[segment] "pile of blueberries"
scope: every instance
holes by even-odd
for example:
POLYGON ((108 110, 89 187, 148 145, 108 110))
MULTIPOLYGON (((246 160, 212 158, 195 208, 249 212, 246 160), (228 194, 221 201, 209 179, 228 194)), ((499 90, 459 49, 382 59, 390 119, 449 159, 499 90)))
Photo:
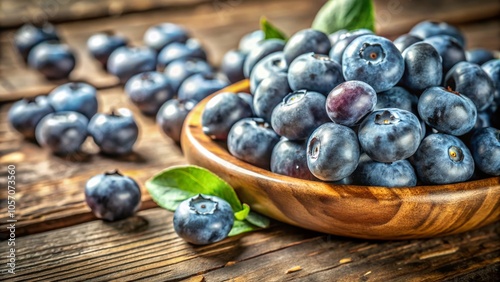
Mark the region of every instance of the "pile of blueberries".
POLYGON ((202 128, 204 133, 214 140, 226 142, 228 150, 233 156, 256 166, 281 174, 303 179, 336 183, 393 187, 454 183, 500 175, 500 67, 500 61, 493 51, 482 49, 466 50, 464 36, 455 26, 442 22, 423 21, 415 25, 409 32, 392 41, 365 29, 349 31, 341 30, 329 35, 313 29, 300 30, 287 41, 276 39, 264 40, 262 32, 252 33, 242 39, 243 46, 252 46, 247 53, 241 50, 227 53, 222 64, 223 69, 230 72, 228 77, 249 78, 251 96, 240 93, 219 93, 207 102, 202 114, 202 128))

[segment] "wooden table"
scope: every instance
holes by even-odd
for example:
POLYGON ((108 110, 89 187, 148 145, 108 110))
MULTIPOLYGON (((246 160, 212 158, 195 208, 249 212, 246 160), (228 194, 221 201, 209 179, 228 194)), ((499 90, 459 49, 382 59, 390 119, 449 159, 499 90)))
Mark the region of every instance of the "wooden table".
MULTIPOLYGON (((157 207, 145 190, 144 182, 154 174, 167 167, 186 163, 179 146, 160 133, 153 119, 142 116, 126 98, 116 78, 105 73, 89 56, 85 48, 85 41, 91 34, 104 29, 112 29, 127 35, 133 43, 141 44, 143 32, 151 25, 167 21, 183 24, 205 45, 213 64, 217 65, 226 51, 236 46, 241 35, 258 28, 259 15, 265 15, 288 34, 310 26, 315 14, 325 1, 279 0, 275 1, 235 0, 91 1, 62 0, 52 1, 31 1, 9 0, 1 2, 0 23, 4 29, 0 35, 0 202, 0 281, 73 281, 77 280, 162 281, 182 280, 189 281, 278 281, 299 279, 305 281, 434 281, 439 280, 468 281, 493 281, 500 272, 500 222, 459 235, 424 240, 372 241, 326 235, 275 222, 267 229, 230 238, 209 246, 193 246, 178 238, 172 228, 172 213, 157 207), (6 117, 11 102, 23 97, 45 94, 61 82, 48 82, 33 70, 27 69, 10 45, 13 32, 23 22, 43 18, 56 22, 63 39, 77 51, 79 64, 70 79, 88 81, 99 89, 100 111, 106 111, 112 107, 128 107, 135 111, 142 134, 133 154, 122 158, 110 158, 99 154, 96 146, 88 139, 81 154, 63 158, 54 156, 33 143, 25 141, 9 127, 6 117), (136 179, 143 187, 142 209, 135 217, 108 224, 95 218, 84 202, 83 186, 91 176, 116 168, 136 179), (16 166, 15 247, 15 275, 6 273, 10 246, 8 242, 7 165, 16 166)), ((427 18, 447 21, 457 25, 465 33, 469 48, 482 47, 498 50, 500 46, 499 25, 500 2, 496 1, 391 1, 376 1, 378 33, 391 38, 407 31, 416 23, 427 18)))

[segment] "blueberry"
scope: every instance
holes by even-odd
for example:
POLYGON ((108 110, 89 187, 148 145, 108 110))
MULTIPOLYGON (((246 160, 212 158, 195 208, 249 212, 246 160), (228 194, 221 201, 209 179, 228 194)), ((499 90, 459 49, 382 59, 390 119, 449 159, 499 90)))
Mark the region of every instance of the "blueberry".
POLYGON ((96 217, 109 221, 113 221, 123 219, 132 216, 139 209, 141 202, 141 191, 136 181, 129 177, 121 174, 117 171, 114 171, 94 176, 88 180, 85 186, 85 199, 88 206, 89 206, 96 217))
POLYGON ((363 117, 373 110, 377 102, 377 95, 374 89, 369 85, 361 81, 347 81, 340 84, 329 93, 326 100, 326 111, 331 120, 337 123, 349 126, 353 126, 359 123, 363 117))
POLYGON ((330 121, 325 110, 325 103, 326 97, 322 94, 317 92, 304 90, 299 90, 291 93, 284 97, 281 103, 276 106, 273 111, 271 117, 271 124, 276 133, 291 140, 302 140, 307 139, 313 130, 322 124, 330 121))
POLYGON ((344 38, 345 34, 347 34, 349 31, 345 29, 341 29, 328 35, 331 45, 332 46, 334 46, 337 42, 341 40, 341 38, 344 38))
POLYGON ((310 171, 307 165, 307 141, 293 141, 283 138, 275 145, 273 149, 270 162, 270 168, 272 172, 279 174, 306 180, 316 180, 316 178, 310 171))
POLYGON ((489 50, 481 48, 474 48, 476 49, 467 50, 465 54, 466 56, 466 60, 469 62, 476 64, 481 65, 487 62, 488 61, 495 59, 493 52, 489 50))
POLYGON ((88 38, 87 43, 87 48, 92 56, 99 61, 104 68, 106 68, 109 57, 113 51, 120 47, 126 46, 128 43, 128 39, 111 31, 106 31, 94 34, 88 38))
POLYGON ((200 73, 191 76, 184 81, 181 85, 178 92, 178 97, 183 100, 187 100, 191 99, 193 100, 200 101, 211 94, 224 88, 228 86, 229 82, 225 76, 219 74, 209 73, 211 74, 200 73))
POLYGON ((409 34, 425 39, 434 36, 440 35, 444 35, 449 36, 455 39, 461 46, 465 46, 465 40, 464 36, 458 28, 445 22, 423 21, 414 26, 410 31, 409 34))
POLYGON ((343 54, 342 61, 342 67, 345 80, 358 80, 366 82, 373 87, 376 92, 386 91, 398 83, 403 75, 405 66, 403 58, 400 52, 391 41, 383 37, 372 35, 364 35, 355 39, 348 45, 343 54))
POLYGON ((217 242, 226 238, 232 228, 234 221, 234 216, 233 211, 229 203, 218 197, 199 194, 181 202, 174 213, 173 222, 174 229, 178 236, 190 243, 197 245, 204 245, 217 242))
POLYGON ((355 39, 361 36, 373 34, 374 33, 370 30, 366 29, 357 29, 348 32, 344 34, 340 35, 337 41, 334 45, 332 42, 332 46, 329 52, 329 56, 335 61, 340 64, 342 64, 342 57, 345 50, 350 43, 355 39))
POLYGON ((172 99, 165 102, 160 109, 156 117, 156 121, 163 133, 169 137, 176 142, 180 142, 182 127, 185 119, 187 115, 194 107, 198 101, 188 100, 187 101, 176 99, 172 99))
POLYGON ((344 80, 341 66, 329 57, 325 55, 310 53, 305 53, 293 60, 288 70, 288 74, 289 84, 292 90, 296 90, 305 89, 321 93, 326 96, 330 91, 344 80))
POLYGON ((421 129, 420 120, 412 113, 408 111, 395 108, 387 108, 374 111, 365 118, 363 120, 359 127, 358 136, 360 144, 365 153, 372 159, 379 162, 392 162, 408 158, 414 154, 420 144, 421 138, 421 129))
POLYGON ((189 58, 187 59, 181 59, 175 60, 171 63, 165 68, 164 73, 170 82, 174 93, 177 93, 182 83, 189 77, 195 74, 200 74, 198 73, 207 74, 213 73, 213 68, 204 60, 196 58, 189 58))
POLYGON ((249 53, 257 47, 260 43, 260 42, 264 40, 265 35, 263 31, 261 30, 258 30, 254 31, 244 35, 240 40, 238 46, 238 48, 242 53, 247 54, 249 53))
POLYGON ((304 29, 299 31, 290 37, 285 46, 283 50, 287 64, 290 64, 294 59, 303 54, 312 52, 318 54, 327 54, 331 48, 330 38, 327 35, 320 31, 312 29, 304 29))
POLYGON ((170 44, 166 46, 158 53, 157 60, 157 65, 158 69, 163 70, 172 62, 177 59, 198 58, 203 60, 207 60, 207 55, 203 47, 200 42, 196 39, 191 38, 184 43, 175 42, 170 44))
POLYGON ((88 119, 83 115, 77 112, 66 111, 64 112, 57 112, 46 115, 38 124, 35 131, 36 140, 41 146, 49 149, 56 154, 62 155, 74 153, 79 151, 81 146, 87 138, 87 131, 88 119))
POLYGON ((143 72, 152 71, 156 69, 156 52, 152 49, 148 47, 131 47, 123 46, 125 47, 120 47, 111 53, 107 63, 107 69, 110 74, 117 76, 122 84, 126 83, 130 77, 143 72))
POLYGON ((307 142, 307 164, 312 174, 318 178, 325 181, 338 181, 347 177, 353 173, 358 164, 360 154, 360 150, 356 134, 351 128, 335 123, 329 122, 322 125, 312 132, 307 142))
POLYGON ((254 69, 251 74, 250 79, 250 92, 255 94, 256 91, 260 83, 265 79, 279 73, 286 73, 288 70, 288 66, 286 62, 284 57, 284 53, 280 51, 271 54, 267 56, 262 59, 255 65, 254 69))
POLYGON ((255 115, 255 111, 253 105, 253 95, 249 93, 245 92, 239 92, 235 94, 243 99, 250 107, 253 114, 251 115, 255 115))
POLYGON ((472 177, 475 168, 473 158, 469 150, 463 142, 458 138, 454 136, 442 133, 435 133, 429 135, 423 139, 418 149, 412 158, 413 164, 418 177, 422 181, 427 184, 446 184, 466 181, 472 177))
POLYGON ((393 42, 397 49, 402 53, 408 47, 414 44, 414 43, 421 42, 423 39, 417 36, 413 35, 406 33, 408 34, 404 34, 396 38, 393 42))
POLYGON ((278 104, 280 104, 284 97, 292 91, 288 83, 288 77, 287 73, 278 73, 273 75, 272 75, 262 81, 255 92, 253 100, 253 105, 256 116, 263 118, 270 123, 273 110, 278 104))
POLYGON ((25 61, 27 61, 28 56, 33 47, 42 42, 47 41, 59 41, 59 37, 57 31, 54 26, 49 23, 46 23, 40 26, 32 25, 34 24, 27 23, 17 30, 14 36, 14 45, 25 61))
POLYGON ((269 39, 260 42, 253 50, 249 52, 246 58, 244 63, 243 72, 245 77, 249 78, 254 68, 258 62, 267 56, 275 52, 282 51, 284 47, 285 43, 282 39, 269 39))
POLYGON ((244 72, 243 73, 244 63, 246 59, 247 55, 241 51, 232 49, 234 50, 230 50, 223 56, 221 64, 221 70, 227 77, 231 83, 234 83, 245 79, 244 72))
POLYGON ((424 42, 417 42, 404 50, 402 54, 405 64, 404 73, 401 79, 400 84, 408 89, 419 93, 429 87, 440 85, 442 80, 442 61, 439 54, 432 45, 424 42))
POLYGON ((487 62, 481 65, 481 67, 491 79, 495 86, 496 91, 495 89, 494 99, 496 103, 497 107, 499 107, 500 109, 500 59, 495 59, 487 62))
POLYGON ((187 30, 181 26, 176 24, 170 23, 162 23, 157 25, 149 27, 145 32, 143 37, 143 41, 145 45, 157 51, 159 51, 166 46, 174 42, 184 43, 188 40, 190 36, 187 30))
POLYGON ((418 115, 417 104, 418 106, 418 99, 419 99, 416 95, 412 94, 404 88, 399 86, 395 86, 388 90, 383 92, 377 93, 377 102, 374 109, 379 110, 377 109, 390 108, 397 108, 412 112, 416 115, 418 115))
POLYGON ((470 131, 475 125, 477 117, 477 111, 473 101, 461 93, 440 87, 430 87, 421 96, 418 103, 418 111, 420 116, 425 123, 434 128, 440 132, 458 136, 460 136, 470 131))
POLYGON ((57 41, 45 41, 35 46, 29 53, 28 58, 28 65, 32 68, 37 70, 47 78, 52 80, 68 78, 75 67, 76 63, 74 52, 68 45, 60 43, 57 41))
POLYGON ((445 87, 450 87, 454 90, 466 96, 472 100, 476 106, 478 111, 484 110, 490 106, 494 99, 495 86, 493 81, 483 69, 478 65, 467 62, 459 62, 446 74, 444 84, 445 87))
POLYGON ((243 118, 251 117, 253 114, 250 104, 242 98, 234 93, 228 92, 223 92, 212 97, 206 104, 203 110, 201 118, 202 129, 204 133, 214 140, 226 140, 231 127, 238 121, 243 118))
POLYGON ((103 153, 107 154, 116 155, 126 154, 132 152, 135 143, 138 137, 139 129, 131 111, 125 108, 121 108, 116 110, 112 110, 110 114, 97 113, 90 121, 88 125, 88 132, 103 153))
POLYGON ((13 104, 8 113, 8 119, 11 126, 16 130, 22 134, 25 138, 30 139, 35 139, 35 129, 37 125, 43 117, 49 114, 54 112, 54 110, 48 101, 47 96, 38 96, 32 99, 24 99, 20 100, 13 104))
POLYGON ((354 179, 354 183, 361 185, 393 187, 407 187, 416 186, 417 182, 417 177, 414 169, 408 160, 400 160, 388 163, 379 162, 372 160, 367 154, 362 154, 359 159, 359 163, 355 171, 353 172, 352 177, 354 179))
POLYGON ((89 119, 97 112, 98 108, 97 91, 95 87, 85 82, 70 82, 60 85, 51 91, 48 96, 48 100, 55 111, 75 111, 81 113, 89 119))
POLYGON ((453 37, 445 35, 437 35, 424 39, 423 43, 424 42, 428 43, 434 47, 442 58, 442 63, 443 77, 453 66, 459 62, 466 60, 464 48, 453 37))
POLYGON ((492 127, 484 127, 486 128, 479 129, 475 131, 471 138, 470 145, 471 152, 475 162, 477 166, 481 171, 490 175, 500 176, 500 130, 492 127))
POLYGON ((272 150, 280 138, 272 129, 270 125, 261 118, 244 118, 234 124, 228 135, 227 141, 228 151, 234 156, 239 159, 264 169, 269 169, 272 150))
POLYGON ((139 108, 141 112, 147 115, 156 115, 160 107, 168 100, 172 99, 175 94, 168 78, 162 73, 154 71, 150 71, 137 74, 130 78, 125 85, 125 91, 131 101, 139 108))

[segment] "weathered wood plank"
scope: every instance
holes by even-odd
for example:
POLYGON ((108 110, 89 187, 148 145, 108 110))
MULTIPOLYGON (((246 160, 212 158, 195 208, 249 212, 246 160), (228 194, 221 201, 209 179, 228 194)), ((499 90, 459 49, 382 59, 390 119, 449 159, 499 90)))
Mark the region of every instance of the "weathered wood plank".
MULTIPOLYGON (((475 276, 479 271, 483 277, 492 278, 500 262, 500 223, 459 235, 423 240, 391 241, 365 241, 325 235, 278 223, 273 224, 271 228, 227 239, 218 243, 206 246, 194 246, 186 243, 176 236, 171 225, 173 213, 158 208, 140 212, 134 217, 114 223, 95 221, 16 239, 16 262, 18 266, 15 276, 0 275, 0 279, 12 281, 45 281, 50 280, 79 281, 83 280, 102 281, 116 280, 125 281, 175 281, 183 279, 205 279, 203 281, 282 281, 286 280, 321 281, 438 281, 475 276)), ((5 266, 6 258, 1 256, 0 264, 5 266)))
MULTIPOLYGON (((82 153, 66 158, 57 157, 42 149, 35 143, 22 140, 20 135, 9 128, 6 116, 9 106, 0 106, 0 166, 3 168, 11 164, 16 166, 17 199, 16 214, 18 236, 30 233, 34 233, 63 226, 71 225, 94 219, 84 201, 83 188, 87 180, 94 175, 117 168, 126 174, 134 178, 141 185, 155 173, 169 166, 182 164, 186 163, 179 146, 161 133, 153 118, 146 117, 140 114, 127 98, 120 86, 112 89, 99 91, 100 111, 106 112, 111 108, 126 107, 133 110, 140 129, 140 135, 133 154, 119 158, 112 158, 99 154, 97 147, 89 137, 84 145, 82 153)), ((0 235, 4 235, 7 215, 7 207, 3 205, 0 208, 0 235)), ((143 189, 143 208, 149 208, 156 205, 150 200, 149 194, 143 189)), ((2 188, 7 176, 7 169, 1 169, 0 174, 0 181, 2 188)), ((0 202, 6 201, 6 190, 2 189, 0 196, 0 202)))

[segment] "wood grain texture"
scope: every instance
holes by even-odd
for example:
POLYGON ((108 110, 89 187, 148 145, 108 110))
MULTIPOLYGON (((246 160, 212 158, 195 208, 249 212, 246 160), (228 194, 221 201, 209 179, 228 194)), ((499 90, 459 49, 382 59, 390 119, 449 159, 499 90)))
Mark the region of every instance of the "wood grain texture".
MULTIPOLYGON (((248 203, 254 210, 278 220, 305 228, 337 235, 361 238, 378 239, 400 239, 432 237, 458 233, 484 226, 500 219, 500 177, 493 177, 482 180, 445 185, 392 188, 346 185, 336 185, 324 182, 307 181, 276 174, 241 161, 230 155, 223 144, 214 142, 202 132, 201 113, 210 96, 198 104, 190 113, 185 121, 181 143, 185 157, 191 163, 205 167, 226 180, 236 191, 242 201, 248 203)), ((232 92, 248 92, 248 81, 244 81, 222 90, 232 92)))
MULTIPOLYGON (((500 224, 495 224, 464 234, 424 240, 383 241, 358 240, 322 234, 275 222, 271 228, 229 238, 209 246, 193 246, 178 238, 171 225, 173 213, 158 208, 140 212, 136 216, 114 223, 106 223, 99 220, 16 239, 17 263, 16 276, 0 274, 0 280, 7 281, 206 281, 379 281, 494 281, 500 265, 500 224)), ((0 265, 5 265, 6 257, 0 256, 0 265)), ((0 248, 2 253, 6 245, 1 244, 0 248)))

